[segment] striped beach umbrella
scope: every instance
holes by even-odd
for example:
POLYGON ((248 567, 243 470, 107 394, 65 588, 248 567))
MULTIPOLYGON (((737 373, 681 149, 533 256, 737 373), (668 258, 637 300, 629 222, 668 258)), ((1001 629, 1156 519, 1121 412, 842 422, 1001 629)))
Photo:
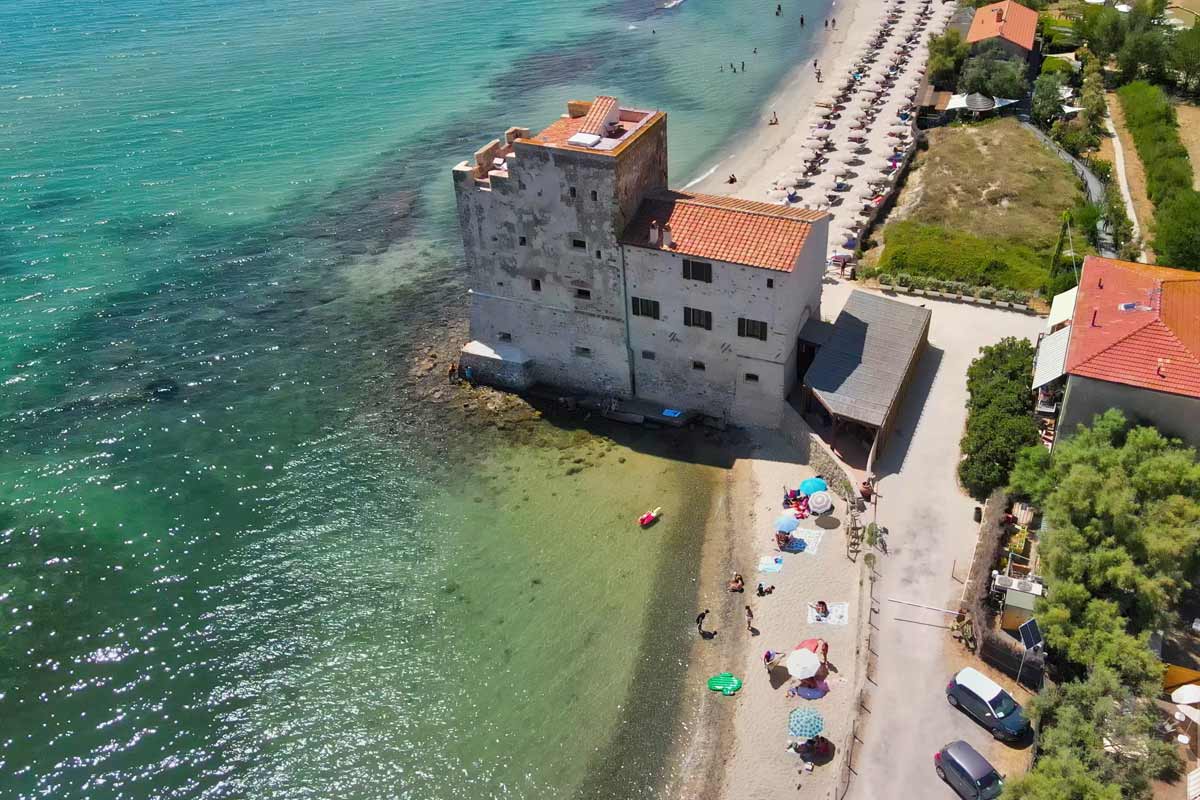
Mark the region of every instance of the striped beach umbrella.
POLYGON ((820 734, 824 729, 823 716, 813 708, 801 707, 792 710, 789 716, 788 732, 790 737, 801 738, 811 738, 820 734))

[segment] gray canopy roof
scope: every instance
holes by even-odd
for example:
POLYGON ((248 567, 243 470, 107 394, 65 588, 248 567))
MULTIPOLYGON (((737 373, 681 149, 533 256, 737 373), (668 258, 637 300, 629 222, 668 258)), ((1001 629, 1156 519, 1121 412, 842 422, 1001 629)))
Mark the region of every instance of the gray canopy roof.
POLYGON ((926 338, 931 312, 927 309, 856 290, 851 294, 833 326, 832 334, 817 354, 803 381, 832 414, 874 427, 880 427, 887 418, 919 348, 926 338))

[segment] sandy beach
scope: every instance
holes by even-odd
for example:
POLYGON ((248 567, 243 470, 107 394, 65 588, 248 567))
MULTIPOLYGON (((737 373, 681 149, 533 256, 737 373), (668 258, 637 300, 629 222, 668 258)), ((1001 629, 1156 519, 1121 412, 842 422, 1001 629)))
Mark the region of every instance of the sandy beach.
MULTIPOLYGON (((811 60, 797 65, 763 109, 755 123, 729 142, 720 161, 706 169, 707 175, 687 186, 695 191, 734 196, 764 202, 775 180, 795 163, 811 128, 819 118, 815 102, 845 76, 856 52, 874 32, 881 5, 875 0, 836 0, 828 13, 837 20, 837 28, 817 34, 826 38, 815 58, 822 72, 823 82, 818 84, 811 60), (779 114, 780 125, 768 125, 772 112, 779 114), (731 173, 738 177, 737 184, 726 183, 731 173)), ((807 24, 821 25, 824 20, 813 18, 807 24)))
MULTIPOLYGON (((772 523, 781 512, 780 491, 814 475, 802 422, 795 437, 754 432, 729 474, 706 533, 697 609, 708 608, 716 639, 698 640, 692 654, 684 723, 688 736, 668 797, 722 800, 783 796, 800 791, 805 797, 834 798, 844 786, 846 747, 853 735, 865 673, 870 603, 870 574, 861 557, 852 563, 846 555, 847 508, 841 499, 819 530, 807 519, 799 534, 816 540, 805 554, 786 554, 779 573, 757 572, 762 557, 775 554, 772 523), (787 688, 795 682, 768 673, 761 660, 766 649, 790 652, 800 641, 817 637, 829 642, 829 694, 814 701, 787 696, 787 688), (807 706, 823 716, 826 735, 838 749, 832 760, 807 772, 803 758, 787 750, 789 712, 807 706), (743 690, 729 698, 703 691, 706 677, 727 670, 744 679, 743 690), (809 622, 808 605, 819 600, 846 605, 846 625, 809 622), (746 594, 729 593, 725 584, 734 570, 745 576, 746 594), (760 581, 776 588, 770 596, 757 597, 753 590, 760 581), (755 631, 746 630, 744 605, 752 608, 755 631)), ((878 2, 836 2, 829 13, 839 21, 815 56, 825 79, 818 84, 812 61, 797 65, 750 126, 728 142, 722 157, 688 187, 698 191, 764 201, 780 176, 793 169, 822 111, 815 103, 843 81, 858 52, 874 35, 886 6, 878 2), (780 125, 767 124, 773 113, 779 115, 780 125), (726 182, 731 173, 737 176, 737 183, 726 182)), ((846 292, 834 292, 836 299, 821 310, 827 319, 836 315, 846 292)))

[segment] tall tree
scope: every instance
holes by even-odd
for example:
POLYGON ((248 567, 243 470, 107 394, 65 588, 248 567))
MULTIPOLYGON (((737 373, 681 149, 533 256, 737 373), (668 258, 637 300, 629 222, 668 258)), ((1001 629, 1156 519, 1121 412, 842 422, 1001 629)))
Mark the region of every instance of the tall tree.
POLYGON ((1192 91, 1197 79, 1200 75, 1200 27, 1193 26, 1176 34, 1170 54, 1169 65, 1179 73, 1181 87, 1186 91, 1192 91))
POLYGON ((964 41, 960 32, 956 29, 950 29, 940 36, 931 37, 929 45, 928 76, 931 82, 938 89, 949 90, 954 88, 960 70, 969 53, 969 45, 964 41))
POLYGON ((1175 192, 1159 206, 1155 218, 1155 236, 1154 247, 1165 263, 1183 269, 1200 270, 1200 193, 1189 189, 1183 189, 1175 192))
POLYGON ((1065 78, 1059 73, 1047 73, 1041 75, 1035 80, 1032 98, 1032 116, 1039 125, 1046 127, 1061 115, 1062 103, 1061 90, 1066 84, 1065 78))

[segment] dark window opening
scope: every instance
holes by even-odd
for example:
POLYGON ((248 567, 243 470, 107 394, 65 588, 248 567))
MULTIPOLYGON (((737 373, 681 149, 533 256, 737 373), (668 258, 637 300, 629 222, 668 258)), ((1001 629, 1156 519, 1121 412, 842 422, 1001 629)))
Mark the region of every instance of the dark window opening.
POLYGON ((683 277, 686 279, 699 281, 708 283, 712 283, 712 267, 711 263, 687 259, 683 259, 683 277))
POLYGON ((512 337, 511 333, 507 332, 499 332, 498 335, 499 340, 503 342, 512 342, 512 337))
POLYGON ((577 192, 576 187, 571 186, 573 187, 569 187, 569 196, 572 198, 576 198, 577 194, 577 192))
POLYGON ((596 201, 598 200, 598 195, 597 191, 593 190, 592 190, 590 194, 591 194, 591 200, 596 201))
POLYGON ((738 336, 746 338, 755 338, 766 342, 767 336, 767 324, 761 321, 739 318, 738 321, 738 336))
POLYGON ((531 279, 531 289, 536 292, 540 292, 542 289, 542 285, 540 279, 531 279))
POLYGON ((602 258, 602 251, 598 249, 596 250, 595 251, 595 257, 598 259, 602 258))
POLYGON ((744 377, 746 382, 753 383, 757 383, 759 380, 759 375, 752 373, 746 373, 744 377))
POLYGON ((586 242, 581 239, 573 239, 572 242, 574 248, 579 249, 586 249, 586 242))
POLYGON ((591 294, 590 290, 584 289, 576 289, 575 294, 576 298, 581 299, 587 300, 591 298, 591 294))
POLYGON ((705 366, 704 362, 698 361, 692 361, 692 369, 699 371, 705 371, 705 366))
POLYGON ((527 244, 527 238, 524 236, 520 236, 519 239, 519 245, 522 246, 526 246, 527 244))
POLYGON ((586 357, 590 358, 592 355, 592 350, 587 347, 575 346, 574 351, 575 355, 582 357, 586 357))
POLYGON ((635 316, 640 316, 652 318, 656 320, 660 318, 660 304, 658 301, 634 297, 631 298, 632 304, 632 314, 635 316))
POLYGON ((502 281, 497 281, 497 286, 504 286, 504 282, 502 281))
POLYGON ((707 330, 712 330, 712 316, 711 312, 703 310, 684 307, 684 324, 688 327, 698 327, 707 330))
POLYGON ((641 353, 642 358, 646 360, 655 360, 656 356, 655 352, 646 350, 643 350, 641 353))
POLYGON ((774 286, 774 280, 769 278, 766 280, 767 288, 773 288, 774 286))

